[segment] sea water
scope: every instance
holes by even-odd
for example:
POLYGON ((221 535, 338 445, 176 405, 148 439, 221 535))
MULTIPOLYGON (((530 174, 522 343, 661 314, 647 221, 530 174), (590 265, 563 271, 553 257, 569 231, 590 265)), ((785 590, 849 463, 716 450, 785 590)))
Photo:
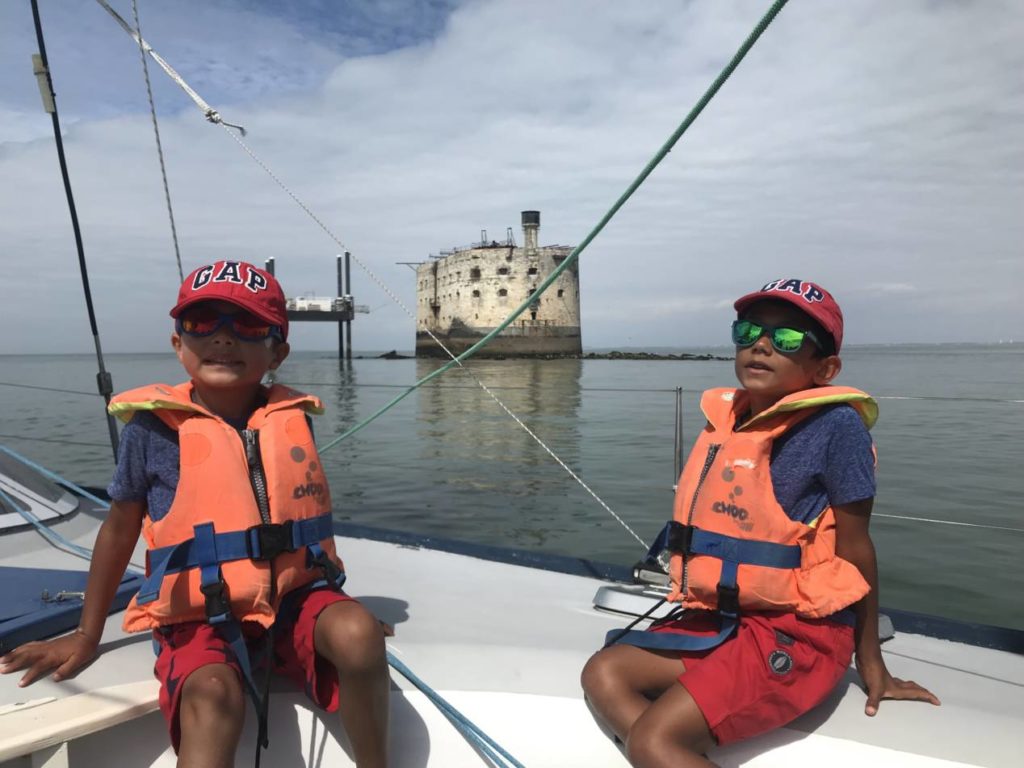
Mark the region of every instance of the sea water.
MULTIPOLYGON (((684 446, 687 450, 703 424, 698 407, 699 391, 735 382, 732 361, 602 360, 472 360, 430 382, 323 455, 337 518, 374 526, 633 565, 645 549, 591 494, 598 496, 641 539, 649 542, 670 515, 676 460, 673 449, 675 388, 682 387, 684 446), (584 488, 476 382, 484 383, 590 490, 584 488)), ((838 383, 863 388, 880 399, 880 419, 873 432, 878 450, 878 494, 871 528, 879 558, 882 605, 1024 629, 1024 467, 1024 344, 849 347, 838 383)), ((87 355, 0 356, 0 441, 78 483, 102 486, 110 479, 112 459, 101 399, 95 394, 95 360, 87 355)), ((341 363, 330 353, 294 352, 277 379, 323 397, 328 412, 314 421, 320 445, 369 416, 440 365, 440 361, 366 358, 341 363)), ((156 381, 178 383, 183 373, 173 355, 108 355, 107 364, 118 390, 156 381)), ((697 350, 727 357, 731 350, 720 349, 697 350)))

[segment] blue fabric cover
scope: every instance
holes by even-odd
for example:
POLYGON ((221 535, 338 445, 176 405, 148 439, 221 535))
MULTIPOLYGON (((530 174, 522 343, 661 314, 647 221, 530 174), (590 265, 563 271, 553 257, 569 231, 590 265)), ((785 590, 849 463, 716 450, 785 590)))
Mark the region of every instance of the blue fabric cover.
MULTIPOLYGON (((73 597, 58 601, 53 599, 60 592, 83 592, 86 586, 87 571, 6 567, 0 567, 0 581, 3 585, 3 597, 0 601, 0 654, 5 653, 28 641, 46 638, 72 629, 78 625, 83 604, 81 598, 73 597), (45 589, 51 598, 48 602, 41 597, 45 589)), ((132 574, 124 576, 116 594, 110 613, 122 610, 141 585, 141 576, 132 574)))

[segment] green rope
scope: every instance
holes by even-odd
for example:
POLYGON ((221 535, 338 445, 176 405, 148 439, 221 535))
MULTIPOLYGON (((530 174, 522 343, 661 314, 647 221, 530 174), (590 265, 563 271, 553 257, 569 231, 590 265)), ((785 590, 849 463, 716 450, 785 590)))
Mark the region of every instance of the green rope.
POLYGON ((473 355, 513 322, 570 266, 601 231, 670 151, 711 100, 737 67, 761 35, 789 0, 776 0, 691 111, 629 186, 584 239, 552 273, 541 283, 536 291, 519 305, 504 321, 476 343, 444 365, 425 376, 368 417, 318 449, 322 453, 365 427, 421 386, 473 355))

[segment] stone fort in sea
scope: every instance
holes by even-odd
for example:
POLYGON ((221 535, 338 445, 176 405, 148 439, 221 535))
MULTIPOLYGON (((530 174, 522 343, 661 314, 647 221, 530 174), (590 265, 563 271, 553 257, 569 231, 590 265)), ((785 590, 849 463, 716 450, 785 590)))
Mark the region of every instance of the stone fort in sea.
MULTIPOLYGON (((445 251, 416 266, 417 298, 416 356, 447 356, 427 332, 434 334, 452 353, 459 354, 495 328, 522 302, 535 296, 538 285, 568 257, 573 247, 559 245, 539 246, 540 212, 522 211, 523 247, 516 246, 510 227, 505 242, 488 241, 484 232, 480 243, 445 251)), ((578 259, 567 269, 507 328, 479 352, 476 356, 511 357, 576 356, 582 353, 580 319, 578 259)))

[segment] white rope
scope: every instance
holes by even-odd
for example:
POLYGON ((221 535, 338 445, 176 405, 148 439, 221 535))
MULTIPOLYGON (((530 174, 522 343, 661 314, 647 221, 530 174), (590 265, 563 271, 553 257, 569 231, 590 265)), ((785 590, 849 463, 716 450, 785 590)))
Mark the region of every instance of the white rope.
POLYGON ((139 48, 150 109, 151 117, 158 154, 166 202, 179 277, 179 281, 184 281, 184 276, 175 222, 171 200, 164 157, 160 135, 146 56, 141 30, 141 26, 137 6, 137 0, 132 0, 133 15, 137 32, 136 38, 139 43, 139 48))
POLYGON ((963 402, 983 402, 1007 404, 1024 404, 1024 400, 1018 399, 995 398, 962 396, 874 396, 875 400, 918 401, 940 401, 963 402))
POLYGON ((477 380, 477 382, 484 391, 528 434, 598 503, 646 550, 650 546, 615 512, 569 467, 514 413, 500 400, 495 396, 493 392, 477 380))
POLYGON ((873 512, 871 517, 880 517, 901 520, 967 527, 978 528, 1001 531, 1024 533, 1024 528, 1016 528, 983 524, 971 523, 947 520, 886 514, 873 512))
POLYGON ((165 60, 157 54, 147 42, 104 0, 96 0, 139 45, 142 50, 153 58, 164 70, 189 96, 204 113, 211 122, 220 122, 220 115, 197 94, 165 60))
MULTIPOLYGON (((97 0, 137 42, 141 50, 151 55, 164 70, 193 100, 203 111, 208 120, 224 127, 228 134, 249 156, 309 217, 326 235, 344 251, 349 250, 336 234, 263 162, 241 137, 245 135, 244 129, 240 130, 241 136, 227 129, 235 126, 225 123, 217 112, 191 89, 172 67, 157 54, 141 36, 141 31, 136 32, 103 0, 97 0)), ((575 473, 565 464, 543 440, 525 425, 492 391, 470 372, 444 344, 428 328, 427 333, 448 356, 457 362, 459 367, 510 416, 591 496, 646 549, 648 544, 618 515, 575 473)), ((355 262, 385 294, 401 308, 406 315, 415 320, 416 316, 394 292, 364 263, 357 257, 353 255, 355 262)))

